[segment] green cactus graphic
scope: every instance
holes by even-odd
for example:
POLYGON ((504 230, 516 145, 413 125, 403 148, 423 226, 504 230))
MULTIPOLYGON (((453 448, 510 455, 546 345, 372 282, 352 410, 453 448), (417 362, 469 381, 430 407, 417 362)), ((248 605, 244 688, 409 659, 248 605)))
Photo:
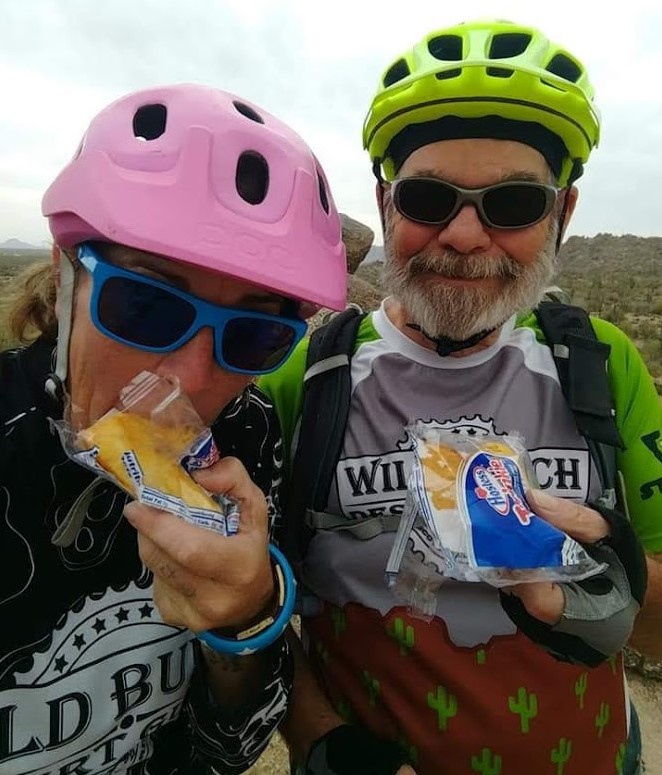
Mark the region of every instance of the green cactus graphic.
POLYGON ((418 764, 418 750, 415 746, 411 745, 403 733, 402 733, 398 739, 398 744, 403 751, 406 757, 410 763, 414 764, 418 764))
POLYGON ((348 723, 354 723, 355 717, 353 710, 349 704, 342 700, 336 704, 336 709, 343 720, 348 723))
POLYGON ((615 764, 616 770, 617 775, 622 775, 624 762, 625 760, 626 745, 623 742, 619 747, 615 760, 615 764))
POLYGON ((604 730, 609 721, 610 717, 610 706, 604 703, 601 703, 599 711, 595 718, 595 725, 598 730, 598 737, 602 739, 604 730))
POLYGON ((437 711, 438 723, 438 730, 447 730, 447 719, 454 717, 457 713, 457 698, 452 694, 448 693, 445 687, 441 686, 437 686, 436 695, 428 691, 427 700, 428 706, 432 709, 437 711))
POLYGON ((483 649, 481 649, 476 652, 475 659, 476 657, 476 662, 478 665, 482 665, 486 664, 486 651, 483 649))
POLYGON ((341 609, 337 608, 332 608, 332 617, 334 629, 334 633, 337 638, 340 634, 346 630, 347 626, 346 615, 341 609))
POLYGON ((519 687, 517 698, 509 696, 508 701, 510 711, 515 714, 520 716, 521 729, 522 733, 528 733, 530 728, 529 723, 531 719, 536 717, 538 712, 537 703, 537 695, 534 693, 529 694, 524 687, 519 687))
POLYGON ((500 775, 502 764, 502 757, 494 753, 488 748, 482 748, 481 757, 472 756, 471 759, 472 770, 483 775, 500 775))
POLYGON ((322 643, 318 641, 316 644, 316 650, 321 660, 325 665, 328 664, 330 657, 329 651, 326 649, 322 643))
POLYGON ((558 747, 552 750, 550 757, 551 762, 557 765, 556 771, 557 775, 564 775, 565 766, 569 760, 572 752, 572 741, 563 737, 559 739, 558 747))
POLYGON ((413 627, 409 625, 405 626, 404 620, 398 616, 393 622, 392 627, 387 629, 389 636, 399 643, 399 651, 401 656, 407 656, 409 652, 413 647, 415 642, 415 632, 413 627))
POLYGON ((584 672, 586 673, 582 673, 575 683, 575 694, 578 699, 580 709, 584 709, 584 704, 585 694, 587 689, 588 677, 588 673, 584 672))
POLYGON ((370 705, 374 707, 380 692, 380 682, 376 679, 372 677, 368 671, 363 671, 362 680, 368 691, 370 705))

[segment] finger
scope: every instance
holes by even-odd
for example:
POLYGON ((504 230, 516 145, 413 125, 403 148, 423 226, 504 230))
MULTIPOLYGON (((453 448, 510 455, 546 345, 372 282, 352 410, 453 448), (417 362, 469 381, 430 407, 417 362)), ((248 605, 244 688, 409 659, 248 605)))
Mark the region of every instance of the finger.
POLYGON ((252 503, 261 498, 262 492, 251 479, 243 464, 237 458, 229 456, 218 461, 214 465, 204 469, 198 469, 192 473, 193 478, 202 486, 211 493, 223 494, 236 500, 242 504, 242 518, 244 503, 252 503))
POLYGON ((408 765, 399 768, 396 774, 397 775, 416 775, 416 774, 415 770, 408 765))
POLYGON ((553 626, 561 619, 565 606, 565 598, 560 585, 548 582, 535 582, 533 583, 515 585, 508 588, 507 592, 519 598, 529 614, 540 621, 553 626))
POLYGON ((161 550, 148 538, 139 534, 138 539, 139 556, 146 567, 153 573, 155 580, 160 579, 183 596, 191 598, 196 596, 196 590, 206 583, 213 584, 213 580, 193 574, 185 568, 178 564, 168 555, 161 550))
POLYGON ((548 522, 578 541, 590 544, 607 537, 610 533, 609 523, 596 511, 589 507, 571 500, 554 497, 535 488, 526 492, 527 500, 533 511, 548 522))
POLYGON ((196 470, 192 475, 196 482, 211 493, 222 494, 233 499, 238 502, 240 513, 239 530, 256 526, 260 528, 268 524, 268 516, 265 496, 260 489, 251 479, 243 464, 236 458, 228 457, 222 459, 209 468, 196 470))
POLYGON ((175 515, 133 502, 124 507, 124 515, 141 535, 147 538, 177 564, 201 576, 220 579, 232 575, 241 574, 244 569, 249 570, 257 564, 269 563, 266 523, 263 530, 245 529, 232 536, 222 536, 204 528, 190 524, 175 515))

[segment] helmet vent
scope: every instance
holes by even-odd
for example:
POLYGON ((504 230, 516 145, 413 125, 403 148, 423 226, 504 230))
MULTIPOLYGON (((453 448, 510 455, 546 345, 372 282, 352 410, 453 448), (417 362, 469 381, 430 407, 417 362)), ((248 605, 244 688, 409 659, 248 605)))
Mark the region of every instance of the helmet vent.
POLYGON ((142 106, 135 112, 133 120, 133 132, 135 137, 140 140, 147 141, 155 140, 165 133, 167 120, 167 109, 165 105, 161 104, 151 104, 142 106))
POLYGON ((524 33, 503 33, 495 35, 492 39, 488 55, 489 59, 495 59, 510 58, 518 56, 525 52, 531 40, 531 35, 524 33))
POLYGON ((434 75, 439 80, 449 80, 461 76, 462 72, 461 68, 455 68, 439 72, 434 75))
POLYGON ((458 61, 462 60, 462 37, 455 35, 440 35, 429 40, 427 45, 429 53, 436 59, 446 61, 458 61))
POLYGON ((233 105, 238 112, 247 118, 257 123, 264 124, 264 120, 253 108, 246 104, 238 101, 233 101, 233 105))
POLYGON ((495 67, 487 67, 486 72, 488 76, 500 78, 510 78, 514 74, 513 70, 509 68, 495 67))
POLYGON ((383 81, 384 89, 403 79, 410 74, 410 69, 405 59, 400 59, 393 64, 388 70, 384 76, 383 81))
POLYGON ((326 185, 323 178, 318 171, 318 182, 319 194, 322 207, 328 216, 330 208, 328 196, 327 192, 326 185))
POLYGON ((575 84, 582 74, 581 68, 572 60, 564 54, 556 54, 545 68, 550 72, 575 84))
POLYGON ((235 179, 237 192, 242 199, 252 205, 262 204, 267 194, 269 185, 269 167, 265 158, 256 151, 245 151, 238 159, 235 179))

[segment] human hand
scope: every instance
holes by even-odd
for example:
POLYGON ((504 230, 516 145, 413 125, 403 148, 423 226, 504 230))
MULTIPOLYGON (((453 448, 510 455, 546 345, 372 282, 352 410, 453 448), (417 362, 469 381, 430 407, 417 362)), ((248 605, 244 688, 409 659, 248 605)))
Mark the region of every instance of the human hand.
MULTIPOLYGON (((610 525, 600 513, 590 507, 565 499, 559 498, 537 490, 529 490, 527 494, 527 501, 534 512, 545 520, 582 544, 592 544, 610 535, 610 525)), ((561 587, 558 583, 544 582, 536 582, 512 586, 503 591, 519 598, 529 614, 543 623, 552 625, 557 623, 563 614, 565 605, 565 598, 561 587)))
POLYGON ((140 557, 154 575, 153 598, 165 622, 197 632, 216 628, 241 629, 262 618, 260 614, 270 605, 274 592, 274 582, 268 550, 268 521, 266 500, 261 490, 253 483, 244 467, 238 459, 226 456, 209 468, 197 471, 193 476, 199 484, 212 493, 224 493, 240 502, 239 531, 233 536, 223 536, 184 521, 175 515, 135 502, 128 504, 124 512, 127 519, 137 529, 140 557))

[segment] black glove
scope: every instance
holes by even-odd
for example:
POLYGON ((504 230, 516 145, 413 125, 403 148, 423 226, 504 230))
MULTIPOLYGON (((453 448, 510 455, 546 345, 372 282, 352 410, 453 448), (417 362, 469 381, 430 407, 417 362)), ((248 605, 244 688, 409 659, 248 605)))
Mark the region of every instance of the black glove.
POLYGON ((645 552, 629 520, 618 512, 597 504, 588 504, 605 518, 611 529, 610 536, 594 544, 582 544, 588 553, 599 563, 607 563, 607 568, 602 573, 582 581, 562 583, 565 605, 562 620, 555 625, 548 625, 531 616, 518 597, 500 592, 501 604, 508 616, 523 633, 559 660, 594 667, 618 652, 627 642, 631 633, 635 618, 643 603, 647 586, 647 568, 645 552))
POLYGON ((394 742, 381 739, 363 728, 347 725, 342 725, 335 728, 320 738, 313 745, 306 761, 305 775, 395 775, 400 767, 408 763, 401 748, 394 742))

